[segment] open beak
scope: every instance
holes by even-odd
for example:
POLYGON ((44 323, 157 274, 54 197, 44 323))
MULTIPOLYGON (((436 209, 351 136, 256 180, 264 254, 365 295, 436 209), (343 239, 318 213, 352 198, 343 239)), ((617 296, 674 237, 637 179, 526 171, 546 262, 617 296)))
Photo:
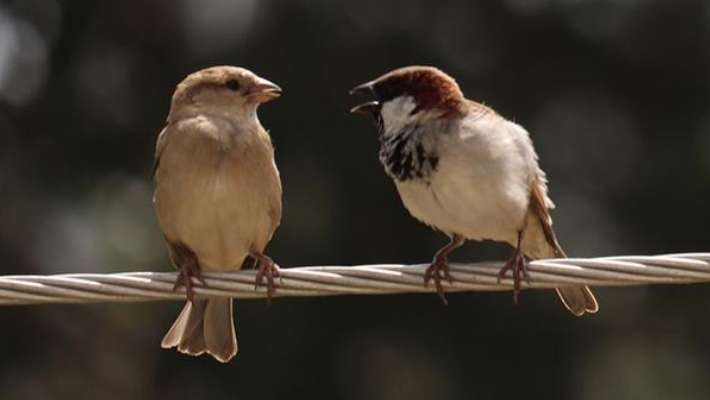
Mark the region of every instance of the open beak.
MULTIPOLYGON (((380 103, 377 101, 370 101, 358 105, 350 109, 350 113, 357 114, 367 115, 371 115, 376 116, 380 111, 380 103)), ((350 90, 349 95, 361 95, 365 94, 369 95, 373 95, 373 82, 366 82, 350 90)))
POLYGON ((282 89, 277 85, 263 78, 259 78, 255 84, 249 89, 247 96, 250 99, 259 103, 264 103, 272 100, 279 97, 282 93, 282 89))
POLYGON ((350 109, 350 113, 356 114, 369 115, 376 115, 380 110, 380 105, 378 101, 371 101, 369 102, 363 103, 353 107, 350 109))
POLYGON ((373 82, 367 82, 365 83, 357 86, 350 90, 349 93, 351 95, 373 94, 373 82))

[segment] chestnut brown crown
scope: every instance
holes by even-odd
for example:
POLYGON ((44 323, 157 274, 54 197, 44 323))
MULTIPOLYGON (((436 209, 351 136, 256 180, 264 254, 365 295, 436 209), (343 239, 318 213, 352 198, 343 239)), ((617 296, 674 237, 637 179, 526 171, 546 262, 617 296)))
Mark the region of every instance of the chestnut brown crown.
POLYGON ((466 100, 456 81, 450 76, 437 68, 429 66, 408 66, 391 71, 374 80, 358 86, 351 90, 350 94, 367 93, 373 95, 376 101, 363 104, 350 110, 355 113, 372 112, 378 110, 381 105, 390 100, 403 96, 410 96, 415 100, 416 108, 412 111, 413 115, 420 111, 441 110, 444 114, 453 116, 462 114, 466 100))

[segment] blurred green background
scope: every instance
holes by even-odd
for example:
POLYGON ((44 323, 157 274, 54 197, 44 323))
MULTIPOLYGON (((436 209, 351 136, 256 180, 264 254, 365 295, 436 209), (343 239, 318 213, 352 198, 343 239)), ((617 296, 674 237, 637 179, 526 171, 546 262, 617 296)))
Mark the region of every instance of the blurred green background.
MULTIPOLYGON (((446 239, 409 217, 377 159, 378 142, 371 122, 346 114, 356 100, 346 94, 351 87, 394 68, 414 63, 437 65, 457 78, 467 97, 484 102, 529 129, 550 179, 558 237, 571 256, 710 251, 710 4, 706 1, 625 0, 373 1, 150 0, 141 2, 18 0, 0 2, 0 256, 3 274, 171 270, 152 209, 150 172, 155 139, 165 120, 173 88, 187 73, 219 63, 244 66, 284 87, 284 97, 260 108, 260 120, 271 131, 284 184, 284 220, 267 252, 283 266, 426 262, 446 239)), ((517 397, 556 399, 645 398, 707 399, 710 391, 710 285, 599 289, 601 312, 592 318, 570 317, 551 292, 527 291, 516 308, 509 292, 451 294, 446 308, 435 295, 278 299, 269 307, 262 301, 238 301, 236 311, 240 354, 228 365, 159 349, 159 342, 183 304, 171 303, 30 306, 0 308, 0 398, 5 399, 295 398, 352 399, 476 399, 517 397)), ((454 255, 454 261, 503 260, 509 256, 509 247, 488 243, 471 243, 454 255)))

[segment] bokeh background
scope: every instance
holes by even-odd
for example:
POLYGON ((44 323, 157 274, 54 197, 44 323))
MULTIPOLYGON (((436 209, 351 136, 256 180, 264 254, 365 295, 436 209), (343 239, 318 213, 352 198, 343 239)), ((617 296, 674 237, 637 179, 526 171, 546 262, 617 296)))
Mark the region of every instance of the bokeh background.
MULTIPOLYGON (((3 274, 38 274, 171 269, 152 210, 151 166, 155 139, 164 122, 173 88, 189 72, 219 63, 245 66, 283 86, 286 95, 260 109, 260 119, 271 131, 284 184, 284 220, 268 251, 283 266, 426 262, 445 239, 409 217, 377 160, 377 136, 369 121, 346 114, 356 100, 346 95, 350 87, 404 64, 434 64, 456 77, 468 97, 485 102, 529 129, 550 179, 558 234, 568 253, 575 256, 710 251, 710 4, 706 1, 625 0, 377 1, 146 0, 141 2, 17 0, 0 2, 0 256, 3 274)), ((158 348, 181 303, 53 305, 0 308, 0 391, 2 399, 300 398, 348 399, 599 398, 706 399, 710 392, 710 285, 598 289, 602 312, 591 318, 571 318, 551 292, 524 292, 521 306, 513 307, 510 293, 451 294, 446 308, 435 295, 280 299, 268 306, 262 301, 239 301, 236 309, 240 354, 228 366, 158 348)), ((504 260, 510 249, 491 243, 471 243, 454 255, 454 260, 504 260)))

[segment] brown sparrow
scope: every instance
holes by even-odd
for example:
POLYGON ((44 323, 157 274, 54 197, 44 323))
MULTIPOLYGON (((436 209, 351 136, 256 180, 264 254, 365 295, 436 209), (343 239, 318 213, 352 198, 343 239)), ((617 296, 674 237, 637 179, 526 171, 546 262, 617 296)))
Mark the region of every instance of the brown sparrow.
MULTIPOLYGON (((448 266, 448 255, 467 240, 490 240, 506 242, 515 247, 512 257, 500 271, 499 280, 510 270, 514 281, 514 299, 517 303, 521 280, 528 277, 526 257, 532 259, 565 257, 552 228, 552 221, 549 211, 555 206, 548 196, 546 175, 538 165, 538 158, 528 133, 523 127, 506 119, 482 104, 466 99, 455 80, 437 68, 423 66, 411 66, 395 70, 353 89, 350 94, 365 93, 373 96, 375 100, 354 107, 351 112, 375 116, 381 144, 379 157, 387 173, 394 181, 405 207, 417 219, 449 236, 451 241, 436 253, 425 275, 425 285, 432 279, 445 303, 441 279, 452 281, 448 266)), ((569 286, 556 289, 565 307, 577 316, 598 311, 598 304, 587 286, 569 286)))
POLYGON ((186 77, 177 87, 173 96, 166 126, 159 135, 156 146, 154 176, 155 183, 154 204, 159 224, 166 240, 172 262, 180 272, 174 288, 185 286, 188 301, 161 343, 163 348, 177 347, 177 351, 196 356, 206 352, 221 362, 227 362, 238 352, 233 320, 232 298, 194 298, 192 277, 202 281, 201 271, 238 271, 249 257, 258 266, 257 285, 266 283, 270 296, 274 291, 274 277, 278 275, 278 267, 263 252, 280 222, 282 191, 279 173, 274 161, 274 151, 269 135, 259 122, 256 111, 259 105, 279 97, 281 88, 245 69, 231 66, 218 66, 201 70, 186 77))

